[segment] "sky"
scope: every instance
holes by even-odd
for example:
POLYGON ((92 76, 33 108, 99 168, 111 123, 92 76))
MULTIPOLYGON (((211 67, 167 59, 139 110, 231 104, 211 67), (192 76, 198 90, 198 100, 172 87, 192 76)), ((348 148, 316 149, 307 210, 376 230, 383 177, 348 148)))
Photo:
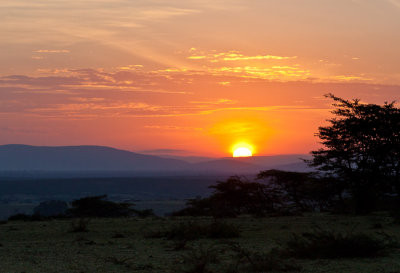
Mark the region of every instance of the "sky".
POLYGON ((332 102, 323 95, 331 93, 346 99, 358 98, 367 103, 381 103, 400 99, 400 0, 133 0, 0 0, 0 144, 18 143, 22 144, 55 146, 64 145, 104 145, 132 151, 159 154, 190 155, 220 157, 231 155, 232 146, 242 143, 252 146, 254 155, 308 153, 319 146, 315 132, 331 118, 332 102))

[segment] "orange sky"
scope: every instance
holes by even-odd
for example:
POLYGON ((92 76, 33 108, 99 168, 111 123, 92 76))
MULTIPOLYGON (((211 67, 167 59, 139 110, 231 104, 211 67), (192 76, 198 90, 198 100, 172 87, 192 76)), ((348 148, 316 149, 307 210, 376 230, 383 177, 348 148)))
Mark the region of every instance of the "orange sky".
POLYGON ((254 146, 255 155, 298 153, 307 153, 318 145, 314 134, 330 115, 330 102, 322 96, 329 92, 347 98, 360 98, 366 102, 381 103, 398 99, 400 90, 400 52, 400 0, 253 0, 189 0, 185 1, 139 0, 107 0, 57 1, 43 0, 27 1, 1 0, 0 5, 0 98, 0 144, 19 143, 38 145, 76 145, 83 144, 104 145, 136 151, 182 155, 229 156, 233 145, 239 142, 247 142, 254 146))

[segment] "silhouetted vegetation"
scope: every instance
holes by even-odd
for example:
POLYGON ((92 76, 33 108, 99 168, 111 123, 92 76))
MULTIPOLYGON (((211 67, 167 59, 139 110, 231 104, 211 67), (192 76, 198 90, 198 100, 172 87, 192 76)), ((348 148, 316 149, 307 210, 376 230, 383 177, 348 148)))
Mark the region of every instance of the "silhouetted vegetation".
POLYGON ((343 201, 343 196, 344 188, 342 182, 332 177, 321 176, 320 174, 311 172, 293 172, 277 170, 271 169, 273 170, 262 171, 257 175, 257 179, 265 180, 267 184, 267 188, 270 192, 274 192, 275 199, 279 201, 280 209, 284 209, 287 211, 298 211, 302 212, 307 211, 329 211, 343 201))
POLYGON ((70 230, 70 232, 88 232, 88 226, 90 222, 90 219, 84 218, 78 218, 80 219, 76 219, 72 220, 70 230))
POLYGON ((65 215, 66 212, 68 208, 68 206, 67 202, 63 201, 55 200, 49 200, 51 201, 46 201, 42 202, 37 206, 34 209, 34 214, 39 215, 46 217, 51 217, 65 215))
POLYGON ((72 208, 68 210, 68 214, 74 217, 125 217, 130 216, 134 214, 134 210, 132 208, 132 204, 128 203, 119 203, 106 200, 106 194, 101 196, 95 196, 87 197, 76 200, 71 203, 72 208))
POLYGON ((185 273, 212 273, 215 272, 211 270, 210 267, 213 264, 219 263, 218 253, 218 249, 212 246, 208 247, 201 246, 193 250, 186 254, 182 255, 183 265, 178 272, 185 273))
POLYGON ((75 200, 71 203, 72 207, 67 212, 68 216, 73 217, 122 217, 137 216, 143 218, 147 217, 154 216, 154 212, 150 209, 141 210, 137 210, 133 208, 134 204, 126 202, 115 202, 107 200, 107 195, 103 195, 101 196, 90 196, 75 200))
POLYGON ((266 253, 261 252, 247 249, 242 247, 238 244, 233 244, 230 249, 233 251, 232 260, 225 273, 255 272, 272 272, 270 271, 278 272, 297 271, 301 270, 301 266, 297 263, 284 257, 279 249, 273 249, 266 253))
POLYGON ((273 192, 270 192, 267 186, 263 184, 254 182, 244 181, 243 178, 237 176, 233 176, 224 181, 218 181, 216 185, 209 186, 214 190, 213 195, 207 198, 202 199, 200 198, 189 200, 187 204, 187 208, 175 213, 174 215, 193 215, 191 216, 205 215, 217 217, 234 217, 241 214, 252 214, 260 216, 264 215, 267 213, 274 211, 275 206, 278 201, 273 192))
POLYGON ((148 232, 144 237, 153 238, 164 238, 172 240, 182 240, 184 241, 195 240, 203 238, 221 239, 230 238, 235 238, 240 236, 240 232, 238 228, 234 225, 219 221, 215 221, 210 224, 202 224, 197 222, 189 221, 187 222, 182 222, 169 226, 169 227, 148 232))
POLYGON ((384 234, 378 234, 374 236, 361 233, 342 233, 318 228, 311 232, 302 233, 301 235, 293 234, 291 238, 288 242, 285 250, 287 255, 297 258, 317 259, 324 258, 333 259, 341 258, 374 257, 383 255, 385 251, 397 244, 395 240, 389 236, 384 234))
POLYGON ((11 221, 43 221, 48 219, 50 218, 42 216, 38 214, 36 214, 30 215, 22 213, 18 213, 13 215, 12 215, 8 217, 8 220, 11 221))
POLYGON ((257 180, 264 183, 256 182, 249 182, 240 177, 236 176, 231 177, 224 182, 220 181, 217 184, 209 187, 214 189, 214 193, 210 197, 204 198, 191 199, 187 203, 187 208, 173 214, 177 216, 181 215, 200 216, 229 217, 233 217, 243 214, 250 214, 255 216, 278 215, 289 215, 298 214, 307 211, 328 211, 343 206, 343 186, 341 182, 331 177, 320 176, 316 173, 291 172, 276 170, 269 170, 258 173, 257 180))
POLYGON ((333 99, 335 108, 333 112, 335 117, 329 120, 329 125, 320 127, 317 135, 322 141, 324 148, 311 152, 313 159, 307 161, 310 166, 318 168, 319 172, 295 172, 276 170, 268 170, 260 172, 254 182, 234 175, 225 181, 219 181, 209 188, 215 189, 211 197, 192 199, 187 202, 187 207, 174 215, 189 215, 193 216, 206 215, 217 217, 234 217, 241 214, 249 214, 257 216, 272 215, 291 215, 309 211, 354 212, 358 214, 371 212, 377 209, 400 210, 400 108, 396 108, 393 103, 387 103, 383 105, 371 104, 364 104, 357 100, 348 101, 328 93, 327 97, 333 99))
POLYGON ((395 107, 394 103, 386 103, 382 105, 362 103, 358 100, 348 101, 330 94, 326 96, 335 101, 334 118, 330 119, 328 126, 321 126, 317 135, 321 140, 324 148, 312 152, 313 158, 309 164, 343 181, 346 187, 355 203, 355 213, 368 213, 376 208, 378 199, 387 194, 395 193, 400 198, 400 109, 395 107))

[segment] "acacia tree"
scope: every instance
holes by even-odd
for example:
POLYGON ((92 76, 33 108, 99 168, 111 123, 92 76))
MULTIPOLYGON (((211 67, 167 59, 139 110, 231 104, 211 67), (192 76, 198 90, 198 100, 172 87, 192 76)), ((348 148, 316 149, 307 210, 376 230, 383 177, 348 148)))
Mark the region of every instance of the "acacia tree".
POLYGON ((276 192, 277 199, 281 201, 283 208, 301 211, 316 211, 314 210, 324 211, 332 209, 332 207, 337 206, 339 201, 342 201, 342 196, 343 188, 340 182, 332 177, 326 177, 313 172, 295 172, 272 169, 270 170, 262 171, 257 175, 257 179, 267 180, 267 190, 276 192))
POLYGON ((384 103, 384 105, 370 104, 365 104, 356 99, 350 101, 329 94, 325 96, 334 100, 335 109, 331 112, 336 116, 329 120, 329 125, 320 127, 316 135, 320 138, 324 148, 311 152, 313 159, 309 161, 309 165, 336 176, 344 181, 355 202, 355 209, 357 213, 367 213, 373 209, 378 196, 383 192, 387 192, 390 187, 394 188, 400 197, 400 168, 399 164, 400 148, 400 109, 395 107, 394 103, 384 103))

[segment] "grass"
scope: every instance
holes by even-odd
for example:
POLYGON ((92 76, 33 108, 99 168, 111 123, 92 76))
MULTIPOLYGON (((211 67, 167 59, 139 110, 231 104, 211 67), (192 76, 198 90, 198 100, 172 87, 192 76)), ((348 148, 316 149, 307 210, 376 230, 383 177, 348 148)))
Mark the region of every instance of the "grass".
POLYGON ((299 234, 293 234, 286 247, 284 250, 289 256, 297 258, 314 259, 329 259, 352 258, 372 258, 385 255, 388 250, 396 247, 396 240, 390 236, 383 233, 372 234, 348 232, 340 232, 318 228, 317 228, 312 231, 299 234))
POLYGON ((150 231, 144 237, 151 238, 167 238, 165 239, 184 241, 197 240, 203 238, 216 239, 220 239, 235 238, 240 236, 240 232, 238 228, 234 225, 226 222, 216 221, 206 224, 195 221, 189 221, 185 222, 181 222, 174 224, 170 226, 165 226, 156 230, 150 231))
POLYGON ((371 227, 371 219, 367 217, 337 216, 322 214, 313 214, 300 217, 286 217, 260 218, 240 217, 236 219, 227 219, 225 223, 240 228, 240 237, 216 239, 205 237, 187 241, 185 247, 178 251, 171 249, 172 241, 165 238, 146 238, 145 234, 150 230, 167 229, 172 226, 178 226, 182 223, 194 222, 202 226, 211 226, 214 221, 210 218, 200 218, 138 219, 134 218, 116 219, 91 219, 88 232, 78 233, 70 232, 71 220, 58 220, 35 222, 9 221, 0 225, 0 242, 1 272, 69 272, 73 273, 84 272, 133 272, 146 273, 155 272, 166 273, 188 271, 192 270, 189 260, 198 259, 200 271, 204 262, 205 271, 227 273, 226 269, 236 270, 240 272, 273 272, 294 271, 301 267, 301 272, 314 273, 332 273, 336 272, 351 273, 355 272, 372 273, 381 273, 400 272, 400 251, 393 249, 384 254, 365 258, 339 259, 295 258, 289 264, 296 267, 282 266, 282 258, 273 249, 285 247, 291 240, 293 235, 313 232, 315 225, 343 234, 364 234, 375 237, 377 232, 383 232, 391 238, 400 236, 399 226, 391 223, 384 215, 379 216, 384 223, 378 230, 371 227), (207 256, 207 250, 218 258, 214 261, 212 256, 207 256), (240 267, 235 268, 237 259, 241 261, 240 267), (241 246, 233 249, 233 245, 241 246), (254 267, 249 266, 254 262, 254 267))

